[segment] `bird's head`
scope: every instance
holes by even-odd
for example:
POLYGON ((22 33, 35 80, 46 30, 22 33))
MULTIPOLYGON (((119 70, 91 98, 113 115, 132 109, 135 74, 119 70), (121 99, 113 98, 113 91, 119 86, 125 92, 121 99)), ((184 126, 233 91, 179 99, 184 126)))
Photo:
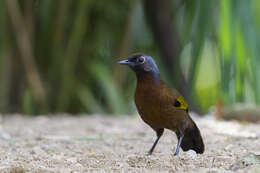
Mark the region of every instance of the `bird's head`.
POLYGON ((133 54, 131 55, 126 59, 119 61, 118 63, 122 65, 126 65, 130 67, 133 71, 138 72, 156 73, 159 73, 158 68, 155 62, 152 58, 152 57, 142 53, 136 53, 138 54, 133 54))

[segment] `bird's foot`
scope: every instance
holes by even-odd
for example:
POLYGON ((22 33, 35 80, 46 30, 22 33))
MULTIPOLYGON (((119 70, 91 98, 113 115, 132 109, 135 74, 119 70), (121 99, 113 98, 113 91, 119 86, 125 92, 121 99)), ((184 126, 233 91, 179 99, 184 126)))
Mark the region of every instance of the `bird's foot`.
POLYGON ((180 153, 176 151, 174 154, 174 156, 176 156, 180 153))
POLYGON ((179 152, 179 148, 177 148, 174 154, 174 156, 178 156, 179 152))
POLYGON ((180 148, 182 141, 182 140, 184 136, 181 136, 178 140, 178 142, 176 150, 174 154, 174 156, 177 156, 179 154, 180 148))
POLYGON ((147 156, 151 156, 152 154, 153 153, 149 151, 146 155, 147 156))

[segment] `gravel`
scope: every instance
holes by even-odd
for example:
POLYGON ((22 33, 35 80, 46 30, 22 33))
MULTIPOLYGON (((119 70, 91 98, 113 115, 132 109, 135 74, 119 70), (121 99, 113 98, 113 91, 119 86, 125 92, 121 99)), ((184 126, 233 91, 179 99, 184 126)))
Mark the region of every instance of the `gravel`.
POLYGON ((71 116, 69 115, 45 116, 31 117, 19 115, 6 115, 1 117, 0 122, 0 172, 13 173, 33 172, 37 173, 58 172, 64 173, 69 172, 77 173, 82 172, 140 172, 144 173, 157 172, 200 172, 205 173, 260 172, 260 128, 259 124, 218 121, 211 117, 205 117, 203 118, 193 117, 201 131, 206 147, 204 154, 197 154, 191 150, 187 152, 180 152, 178 156, 173 156, 177 141, 175 134, 167 130, 159 142, 152 156, 145 156, 155 139, 155 133, 136 116, 131 117, 125 116, 117 117, 113 116, 90 115, 71 116))

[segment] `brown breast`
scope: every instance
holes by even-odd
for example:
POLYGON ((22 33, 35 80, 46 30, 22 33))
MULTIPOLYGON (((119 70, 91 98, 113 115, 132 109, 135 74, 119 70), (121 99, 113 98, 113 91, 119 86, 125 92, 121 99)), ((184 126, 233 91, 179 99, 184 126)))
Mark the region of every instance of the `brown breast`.
POLYGON ((177 126, 183 122, 189 116, 185 111, 176 109, 173 105, 175 99, 179 97, 180 95, 178 91, 170 88, 164 83, 161 79, 156 81, 153 76, 144 76, 138 78, 136 90, 135 95, 135 103, 137 107, 139 113, 142 119, 154 129, 162 128, 166 128, 174 130, 179 127, 177 126))
POLYGON ((162 106, 167 103, 165 103, 165 99, 162 99, 163 91, 161 87, 162 82, 161 79, 156 81, 155 80, 153 76, 146 76, 142 78, 136 78, 138 79, 137 84, 135 95, 135 103, 139 113, 142 119, 153 128, 156 129, 160 128, 164 128, 167 121, 163 115, 162 110, 162 106))

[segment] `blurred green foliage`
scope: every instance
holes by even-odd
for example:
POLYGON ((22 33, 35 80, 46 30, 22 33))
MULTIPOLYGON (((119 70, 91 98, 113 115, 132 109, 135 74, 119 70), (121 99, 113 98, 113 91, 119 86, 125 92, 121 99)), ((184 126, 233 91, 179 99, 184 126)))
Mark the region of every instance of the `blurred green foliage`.
MULTIPOLYGON (((163 77, 171 86, 178 86, 172 73, 166 70, 166 65, 157 41, 153 36, 153 30, 146 20, 145 6, 138 0, 127 1, 83 0, 2 0, 0 4, 0 67, 0 112, 20 112, 28 114, 36 114, 58 112, 85 113, 103 113, 124 114, 134 112, 133 94, 135 87, 135 76, 130 70, 120 67, 116 63, 121 56, 125 57, 134 52, 144 52, 154 57, 157 62, 163 77)), ((180 51, 178 57, 182 73, 189 86, 189 101, 205 112, 213 105, 219 102, 229 105, 239 102, 254 103, 258 104, 260 100, 260 81, 258 77, 260 73, 260 48, 260 0, 216 0, 169 0, 171 21, 178 35, 180 51)))

